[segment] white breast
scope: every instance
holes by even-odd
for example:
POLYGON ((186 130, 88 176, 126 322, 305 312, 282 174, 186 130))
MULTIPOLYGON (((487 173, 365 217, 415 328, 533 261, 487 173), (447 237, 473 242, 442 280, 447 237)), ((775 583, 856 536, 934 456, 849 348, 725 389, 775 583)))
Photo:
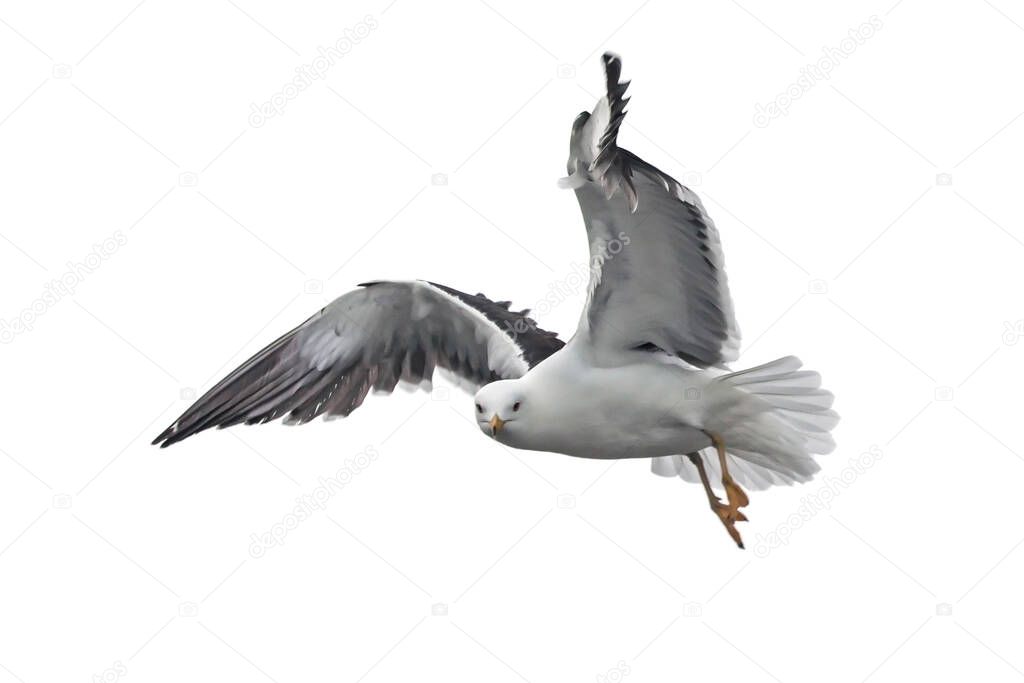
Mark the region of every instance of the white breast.
POLYGON ((626 355, 623 364, 607 367, 594 366, 572 344, 542 363, 521 380, 528 388, 531 405, 529 427, 507 443, 512 446, 533 450, 552 451, 580 457, 598 458, 648 457, 689 452, 709 445, 709 439, 695 426, 700 420, 700 398, 709 379, 705 374, 662 363, 653 355, 639 352, 626 355))

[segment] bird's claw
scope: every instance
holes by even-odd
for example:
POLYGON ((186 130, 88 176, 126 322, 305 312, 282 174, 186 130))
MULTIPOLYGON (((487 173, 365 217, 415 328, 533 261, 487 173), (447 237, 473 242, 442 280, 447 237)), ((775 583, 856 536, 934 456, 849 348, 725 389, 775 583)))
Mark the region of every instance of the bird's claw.
POLYGON ((725 504, 717 499, 711 504, 712 511, 717 515, 731 537, 740 549, 744 549, 742 538, 738 530, 735 526, 735 522, 748 521, 743 512, 738 509, 739 505, 734 505, 731 495, 729 504, 725 504))
POLYGON ((734 509, 749 505, 749 499, 745 491, 730 478, 723 480, 723 485, 729 502, 729 506, 734 509))

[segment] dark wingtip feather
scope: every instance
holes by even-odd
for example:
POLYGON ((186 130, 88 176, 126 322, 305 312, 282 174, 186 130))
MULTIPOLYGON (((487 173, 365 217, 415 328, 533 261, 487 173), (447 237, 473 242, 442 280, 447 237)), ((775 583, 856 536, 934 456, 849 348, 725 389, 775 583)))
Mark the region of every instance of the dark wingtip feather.
POLYGON ((226 424, 251 410, 256 397, 262 399, 260 392, 268 382, 280 377, 286 370, 282 360, 297 332, 302 329, 301 325, 284 335, 251 357, 198 399, 154 440, 153 444, 164 448, 207 429, 226 424))
POLYGON ((618 84, 621 73, 621 68, 622 64, 621 59, 617 54, 609 51, 602 54, 602 61, 605 69, 608 88, 610 91, 613 86, 618 84))
POLYGON ((611 198, 617 189, 622 188, 630 212, 635 213, 638 207, 638 198, 632 179, 632 173, 625 157, 621 155, 617 143, 617 136, 626 113, 626 107, 630 98, 625 95, 631 82, 621 81, 622 59, 612 52, 605 52, 602 57, 606 78, 606 97, 609 108, 609 120, 598 142, 598 153, 590 165, 590 170, 599 180, 607 198, 611 198))
POLYGON ((156 438, 151 441, 151 445, 160 445, 161 448, 171 444, 167 442, 175 433, 178 422, 175 421, 158 435, 156 438))

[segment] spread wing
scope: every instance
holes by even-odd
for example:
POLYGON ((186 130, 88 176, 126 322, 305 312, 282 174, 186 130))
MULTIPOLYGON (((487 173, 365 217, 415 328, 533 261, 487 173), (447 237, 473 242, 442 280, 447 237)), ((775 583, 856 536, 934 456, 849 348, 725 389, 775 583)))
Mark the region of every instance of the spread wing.
POLYGON ((566 184, 575 189, 587 229, 591 259, 590 294, 578 331, 594 346, 605 349, 656 348, 678 356, 697 367, 718 366, 736 358, 740 336, 733 312, 717 230, 698 197, 688 188, 635 155, 617 146, 617 133, 624 117, 628 82, 620 82, 621 60, 608 52, 603 57, 607 80, 607 94, 600 99, 593 113, 581 113, 573 126, 566 184))
POLYGON ((509 302, 493 302, 481 294, 471 295, 435 283, 380 281, 365 284, 333 301, 310 319, 266 347, 220 381, 152 442, 165 447, 208 428, 268 422, 287 415, 286 423, 303 424, 322 414, 331 417, 348 415, 361 405, 370 389, 391 393, 400 380, 421 385, 429 382, 436 368, 447 370, 476 388, 498 379, 516 378, 565 345, 555 334, 540 329, 527 313, 508 310, 509 302))

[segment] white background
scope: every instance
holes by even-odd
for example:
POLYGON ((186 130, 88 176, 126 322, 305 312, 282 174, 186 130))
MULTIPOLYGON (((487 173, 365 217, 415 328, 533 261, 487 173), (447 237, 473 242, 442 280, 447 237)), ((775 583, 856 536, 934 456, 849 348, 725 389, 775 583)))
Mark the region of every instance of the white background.
POLYGON ((419 680, 555 681, 1020 679, 1024 674, 1021 620, 1023 443, 1018 387, 1024 350, 1022 185, 1024 10, 1009 1, 762 4, 751 2, 511 3, 315 2, 106 2, 0 4, 0 300, 3 427, 0 442, 0 681, 378 681, 419 680), (147 442, 221 375, 333 298, 368 278, 419 277, 532 307, 554 287, 570 295, 538 316, 542 326, 571 335, 582 299, 575 277, 587 253, 575 198, 554 185, 564 169, 571 120, 601 91, 600 50, 620 52, 634 97, 619 142, 696 189, 720 227, 744 343, 740 367, 798 353, 837 395, 839 445, 814 483, 753 494, 744 553, 734 548, 696 486, 654 477, 643 459, 609 463, 503 449, 470 425, 471 399, 457 391, 375 398, 345 422, 210 431, 165 451, 147 442), (380 453, 317 512, 256 558, 250 540, 284 523, 295 503, 369 447, 380 453), (375 27, 277 115, 251 126, 250 113, 361 21, 375 27), (874 15, 881 28, 836 59, 830 78, 799 82, 802 72, 874 15), (755 125, 755 111, 794 86, 786 115, 755 125), (47 298, 49 282, 68 279, 74 290, 47 298))

